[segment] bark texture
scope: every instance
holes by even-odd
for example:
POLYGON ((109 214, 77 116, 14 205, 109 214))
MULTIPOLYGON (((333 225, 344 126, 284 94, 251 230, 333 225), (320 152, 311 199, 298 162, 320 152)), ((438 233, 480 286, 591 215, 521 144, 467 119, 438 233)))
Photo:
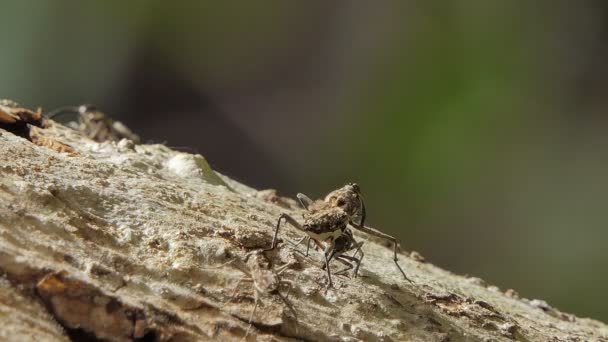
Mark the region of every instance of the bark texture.
MULTIPOLYGON (((251 262, 244 262, 248 252, 269 247, 277 218, 283 212, 302 217, 293 200, 276 196, 272 191, 257 191, 213 172, 202 156, 176 152, 162 145, 136 145, 129 141, 98 143, 78 132, 51 122, 46 128, 33 128, 37 139, 28 139, 0 128, 0 327, 0 340, 70 341, 84 339, 162 341, 238 340, 246 335, 255 300, 253 283, 239 280, 251 273, 251 262)), ((608 341, 608 328, 604 323, 563 313, 542 301, 519 298, 515 290, 502 291, 478 279, 456 275, 425 262, 418 253, 400 254, 400 264, 415 284, 404 281, 392 261, 392 250, 382 242, 355 231, 356 239, 365 241, 361 277, 334 276, 335 287, 326 291, 326 273, 320 268, 322 255, 314 250, 308 259, 293 251, 285 240, 295 240, 303 235, 286 225, 279 235, 283 241, 275 251, 264 253, 255 269, 273 270, 289 264, 279 277, 292 285, 287 299, 288 286, 281 286, 278 293, 262 293, 246 339, 265 341, 307 340, 312 341, 608 341)))

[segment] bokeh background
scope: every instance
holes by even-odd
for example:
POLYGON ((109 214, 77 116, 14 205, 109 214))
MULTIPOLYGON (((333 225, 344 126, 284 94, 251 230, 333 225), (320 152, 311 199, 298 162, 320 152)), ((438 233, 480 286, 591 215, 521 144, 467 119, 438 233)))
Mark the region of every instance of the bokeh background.
POLYGON ((556 1, 285 1, 130 1, 4 0, 0 5, 0 97, 13 99, 23 105, 47 109, 90 102, 136 131, 146 140, 201 152, 217 170, 258 188, 274 188, 291 197, 300 191, 317 198, 349 181, 359 182, 364 192, 371 224, 399 237, 404 250, 417 250, 432 262, 457 273, 475 275, 503 289, 516 288, 526 298, 540 298, 565 311, 608 321, 608 205, 608 2, 602 0, 556 1))

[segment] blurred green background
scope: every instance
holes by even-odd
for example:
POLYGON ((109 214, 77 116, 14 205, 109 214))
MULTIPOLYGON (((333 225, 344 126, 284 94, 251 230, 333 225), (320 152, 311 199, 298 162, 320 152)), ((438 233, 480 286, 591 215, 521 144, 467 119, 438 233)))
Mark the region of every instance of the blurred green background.
POLYGON ((370 224, 399 236, 404 250, 417 250, 432 262, 457 273, 478 276, 503 289, 513 288, 526 298, 540 298, 565 311, 608 321, 607 199, 608 195, 608 96, 608 2, 599 0, 567 1, 312 1, 214 2, 192 1, 4 1, 0 5, 0 96, 30 107, 42 106, 46 110, 65 105, 91 103, 130 126, 146 140, 194 150, 206 156, 217 170, 258 188, 276 188, 289 197, 300 191, 317 198, 349 181, 359 182, 365 195, 370 224))

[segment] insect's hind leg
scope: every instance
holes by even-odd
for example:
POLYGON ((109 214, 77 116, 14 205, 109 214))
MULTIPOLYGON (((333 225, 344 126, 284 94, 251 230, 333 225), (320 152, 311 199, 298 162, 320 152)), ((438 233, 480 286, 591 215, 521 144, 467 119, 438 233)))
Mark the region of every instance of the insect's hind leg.
POLYGON ((298 316, 296 311, 292 304, 289 302, 288 298, 292 288, 293 288, 293 283, 290 281, 286 280, 282 280, 280 284, 285 284, 289 287, 288 291, 286 295, 281 294, 278 290, 277 294, 293 315, 296 323, 296 333, 298 330, 298 316))
POLYGON ((242 340, 244 340, 246 339, 248 335, 252 325, 252 321, 258 305, 259 299, 259 295, 257 290, 254 290, 254 299, 255 297, 254 307, 250 315, 249 320, 249 324, 245 334, 242 340))
POLYGON ((354 268, 353 264, 351 262, 347 261, 350 257, 342 255, 340 255, 336 257, 336 260, 340 262, 345 265, 346 265, 346 267, 336 272, 334 272, 334 275, 342 275, 348 271, 354 268))
POLYGON ((356 262, 356 267, 354 271, 354 277, 357 277, 359 268, 362 260, 364 256, 362 249, 361 249, 364 243, 363 241, 356 243, 352 248, 356 247, 356 251, 350 256, 343 254, 336 255, 336 259, 346 265, 348 267, 333 274, 341 274, 353 268, 352 262, 356 262), (361 252, 361 256, 357 259, 356 255, 361 252))
POLYGON ((351 261, 356 263, 356 266, 354 271, 353 272, 355 279, 358 275, 358 271, 362 260, 364 255, 362 251, 361 253, 361 257, 357 258, 353 256, 343 255, 341 255, 336 259, 344 263, 349 263, 347 264, 351 267, 348 267, 338 272, 333 273, 336 274, 340 274, 349 270, 353 268, 352 264, 351 263, 346 261, 346 260, 351 261))
POLYGON ((286 285, 288 289, 285 295, 281 294, 278 290, 277 293, 289 308, 292 312, 297 319, 297 314, 291 305, 288 304, 288 299, 291 292, 291 291, 295 286, 293 282, 289 280, 281 280, 279 285, 286 285))

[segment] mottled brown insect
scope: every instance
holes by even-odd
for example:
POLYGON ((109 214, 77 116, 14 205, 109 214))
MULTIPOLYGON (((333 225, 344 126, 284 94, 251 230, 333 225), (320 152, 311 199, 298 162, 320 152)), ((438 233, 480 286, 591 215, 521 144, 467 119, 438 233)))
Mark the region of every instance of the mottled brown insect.
POLYGON ((78 114, 77 122, 71 121, 59 121, 69 126, 84 133, 89 138, 98 142, 111 141, 117 142, 124 138, 128 139, 137 144, 140 143, 140 137, 134 133, 127 127, 119 121, 115 121, 92 105, 82 105, 77 107, 73 106, 58 108, 47 115, 48 118, 53 119, 69 114, 78 114))
MULTIPOLYGON (((249 317, 249 325, 245 337, 248 335, 251 325, 254 316, 258 305, 260 295, 278 295, 295 317, 297 322, 297 314, 292 306, 288 301, 289 292, 293 285, 291 281, 280 278, 281 273, 285 271, 291 264, 287 264, 282 266, 275 270, 272 269, 269 262, 261 250, 249 252, 245 260, 246 267, 239 267, 238 262, 234 265, 247 276, 242 277, 237 283, 228 303, 235 297, 241 282, 246 281, 252 282, 254 293, 254 307, 249 317), (286 296, 279 291, 282 285, 287 285, 289 288, 286 296)), ((236 259, 229 262, 233 263, 236 259)))
POLYGON ((352 232, 346 227, 350 225, 356 229, 378 237, 392 241, 394 245, 394 262, 406 281, 412 282, 406 275, 398 263, 397 252, 398 245, 395 238, 376 229, 365 226, 366 210, 359 186, 353 182, 328 194, 324 200, 313 201, 307 196, 303 194, 298 194, 298 198, 307 211, 303 216, 305 222, 301 224, 288 214, 282 214, 278 219, 275 232, 270 250, 276 248, 278 234, 282 219, 297 229, 307 234, 319 247, 323 248, 329 286, 333 286, 329 264, 332 257, 350 264, 347 260, 353 261, 357 260, 357 266, 355 274, 358 270, 361 259, 354 258, 357 252, 353 256, 354 260, 346 257, 345 252, 354 248, 360 251, 361 243, 357 243, 352 236, 352 232), (361 217, 358 223, 353 220, 357 217, 361 217))

